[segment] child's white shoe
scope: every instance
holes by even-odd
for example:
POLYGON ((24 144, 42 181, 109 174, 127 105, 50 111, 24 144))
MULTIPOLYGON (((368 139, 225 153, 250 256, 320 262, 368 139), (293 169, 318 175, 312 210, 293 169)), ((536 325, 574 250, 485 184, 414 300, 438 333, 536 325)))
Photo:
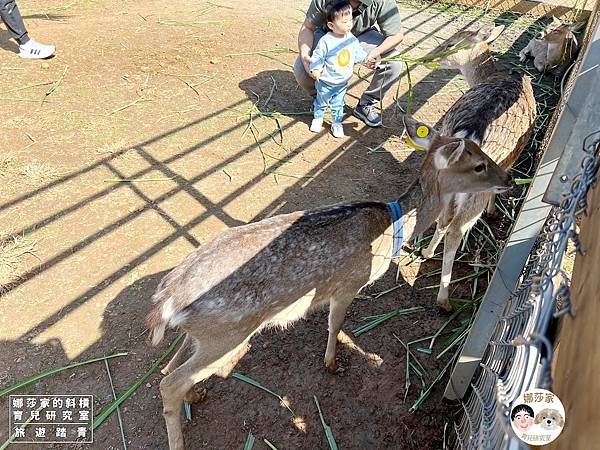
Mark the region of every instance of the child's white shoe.
POLYGON ((39 43, 33 39, 29 39, 26 43, 19 46, 19 57, 27 59, 45 59, 51 57, 55 52, 55 47, 52 45, 47 45, 39 43))
POLYGON ((336 138, 341 138, 345 137, 343 127, 341 123, 333 123, 331 127, 331 131, 333 136, 336 138))
POLYGON ((320 132, 322 130, 323 118, 314 118, 312 121, 310 128, 310 131, 316 133, 320 132))

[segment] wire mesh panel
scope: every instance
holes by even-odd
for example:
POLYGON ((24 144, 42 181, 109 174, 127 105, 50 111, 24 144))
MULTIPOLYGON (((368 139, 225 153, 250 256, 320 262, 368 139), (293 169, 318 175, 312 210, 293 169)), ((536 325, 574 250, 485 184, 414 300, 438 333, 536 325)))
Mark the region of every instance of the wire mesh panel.
POLYGON ((595 184, 600 162, 598 151, 600 144, 600 130, 587 136, 583 141, 584 158, 578 175, 574 178, 569 191, 559 206, 552 209, 523 269, 518 285, 508 300, 494 331, 479 368, 471 383, 469 392, 463 401, 464 414, 455 426, 458 448, 496 449, 501 448, 519 449, 527 446, 514 436, 510 423, 510 408, 515 400, 528 389, 537 388, 551 390, 552 335, 551 326, 553 320, 565 315, 571 315, 571 305, 569 292, 570 278, 561 268, 568 243, 572 241, 577 252, 581 251, 576 225, 577 216, 587 210, 587 192, 595 184))

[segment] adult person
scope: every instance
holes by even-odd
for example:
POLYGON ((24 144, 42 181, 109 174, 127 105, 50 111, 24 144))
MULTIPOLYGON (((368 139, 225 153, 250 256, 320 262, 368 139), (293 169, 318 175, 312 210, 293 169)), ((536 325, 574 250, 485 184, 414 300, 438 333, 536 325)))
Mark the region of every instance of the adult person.
MULTIPOLYGON (((396 48, 403 39, 400 15, 395 0, 350 0, 352 8, 353 23, 352 32, 357 38, 363 48, 368 54, 367 65, 373 67, 379 59, 398 54, 396 48)), ((310 75, 311 54, 318 41, 327 33, 325 11, 327 5, 332 0, 311 0, 305 20, 300 29, 298 36, 299 55, 294 66, 294 74, 299 85, 314 98, 316 94, 314 79, 310 75)), ((377 112, 376 105, 394 85, 398 80, 402 68, 401 61, 389 61, 377 65, 371 84, 362 94, 353 114, 369 126, 377 127, 382 124, 381 115, 377 112)))
POLYGON ((19 51, 18 55, 23 58, 32 59, 44 59, 53 55, 55 51, 55 46, 42 44, 29 37, 22 18, 15 0, 0 0, 0 16, 7 28, 11 36, 16 40, 19 45, 19 51))

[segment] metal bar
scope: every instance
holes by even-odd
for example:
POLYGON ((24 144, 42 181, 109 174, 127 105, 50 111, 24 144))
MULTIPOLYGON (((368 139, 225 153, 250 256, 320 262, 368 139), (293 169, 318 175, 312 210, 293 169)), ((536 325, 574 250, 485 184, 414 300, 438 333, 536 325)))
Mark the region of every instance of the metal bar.
POLYGON ((590 40, 573 88, 559 121, 555 129, 549 145, 564 149, 548 188, 543 198, 545 202, 558 206, 563 198, 568 192, 574 177, 580 172, 581 162, 586 156, 581 144, 584 137, 599 128, 600 120, 600 21, 596 20, 595 29, 590 40))

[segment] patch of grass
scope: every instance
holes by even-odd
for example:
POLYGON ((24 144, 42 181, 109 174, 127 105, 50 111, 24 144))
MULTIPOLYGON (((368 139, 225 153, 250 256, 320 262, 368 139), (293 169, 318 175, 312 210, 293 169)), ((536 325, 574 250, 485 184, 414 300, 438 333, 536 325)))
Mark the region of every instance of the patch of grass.
POLYGON ((36 257, 35 248, 38 240, 29 238, 24 236, 0 235, 0 295, 6 292, 6 288, 9 284, 18 280, 19 278, 18 272, 24 261, 28 255, 36 257))

